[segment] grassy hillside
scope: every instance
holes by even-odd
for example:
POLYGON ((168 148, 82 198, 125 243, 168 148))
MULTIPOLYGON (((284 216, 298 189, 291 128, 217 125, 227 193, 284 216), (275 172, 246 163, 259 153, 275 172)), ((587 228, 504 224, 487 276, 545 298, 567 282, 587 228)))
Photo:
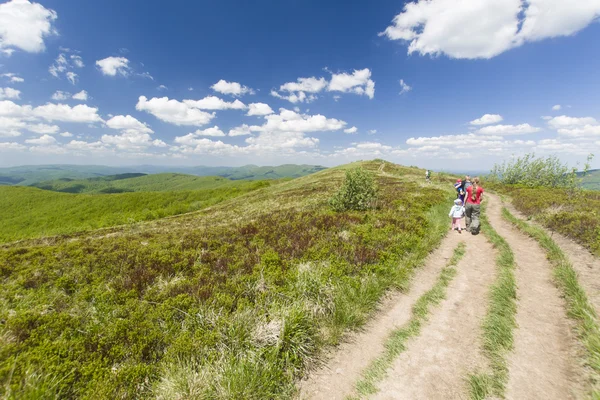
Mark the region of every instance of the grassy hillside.
MULTIPOLYGON (((159 398, 262 399, 289 397, 293 391, 293 384, 323 345, 338 342, 343 332, 361 326, 387 288, 406 286, 413 271, 447 231, 447 209, 451 194, 432 185, 422 185, 422 171, 373 162, 360 164, 377 174, 379 193, 377 208, 362 212, 332 212, 327 201, 341 184, 346 166, 327 170, 230 199, 206 211, 112 230, 110 235, 103 234, 43 241, 22 242, 0 248, 0 396, 27 398, 87 398, 102 399, 155 397, 159 398)), ((29 188, 8 188, 58 196, 85 196, 46 192, 29 188)))
POLYGON ((597 170, 592 170, 588 172, 588 173, 582 180, 582 187, 586 189, 593 190, 600 190, 600 169, 595 169, 597 170))
POLYGON ((77 180, 63 179, 41 182, 31 185, 41 189, 69 193, 117 193, 151 191, 172 191, 206 189, 212 189, 220 187, 233 187, 244 186, 248 183, 245 181, 234 181, 221 177, 204 177, 171 173, 165 173, 148 175, 136 173, 130 173, 77 180))
POLYGON ((496 189, 508 194, 512 197, 514 205, 518 210, 549 228, 574 239, 596 254, 600 256, 600 191, 589 191, 585 190, 573 192, 562 189, 540 188, 524 188, 505 186, 501 186, 496 189))
POLYGON ((153 166, 147 165, 141 166, 119 167, 73 165, 47 165, 0 168, 0 185, 17 185, 28 186, 39 182, 63 179, 72 179, 76 180, 111 175, 130 173, 157 174, 166 172, 204 176, 220 176, 235 180, 245 179, 252 180, 258 180, 301 177, 325 169, 325 167, 320 166, 288 164, 274 167, 262 167, 251 165, 240 167, 208 167, 204 166, 188 167, 153 166))
POLYGON ((140 192, 98 195, 60 193, 28 187, 0 187, 0 219, 2 226, 0 233, 0 242, 77 232, 141 221, 146 221, 197 210, 263 187, 269 186, 272 181, 244 181, 231 185, 213 189, 185 190, 166 192, 140 192))

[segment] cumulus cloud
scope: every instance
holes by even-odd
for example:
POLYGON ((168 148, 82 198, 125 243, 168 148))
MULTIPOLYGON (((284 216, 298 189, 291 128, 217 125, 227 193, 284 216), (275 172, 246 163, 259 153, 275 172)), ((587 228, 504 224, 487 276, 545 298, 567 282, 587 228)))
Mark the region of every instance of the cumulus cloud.
POLYGON ((349 92, 361 95, 367 95, 371 100, 374 96, 375 84, 373 80, 371 80, 371 71, 367 68, 360 70, 354 70, 352 74, 346 73, 332 74, 332 77, 327 88, 328 91, 336 91, 348 93, 349 92))
POLYGON ((470 121, 470 124, 478 126, 479 125, 483 125, 494 124, 502 121, 503 119, 504 118, 500 115, 496 114, 485 114, 480 118, 470 121))
POLYGON ((71 95, 69 92, 60 91, 56 91, 51 97, 51 99, 56 101, 60 101, 68 99, 71 95))
POLYGON ((0 5, 0 50, 7 54, 11 54, 15 47, 27 52, 38 53, 45 49, 44 39, 49 36, 56 34, 53 24, 57 17, 57 13, 38 4, 25 0, 13 0, 0 5))
MULTIPOLYGON (((286 100, 292 103, 310 103, 318 98, 317 94, 325 90, 332 92, 336 92, 352 93, 361 95, 365 95, 372 99, 374 95, 375 82, 371 79, 371 71, 367 68, 360 70, 355 70, 351 73, 342 72, 340 73, 331 73, 331 80, 329 81, 322 77, 320 78, 313 77, 303 78, 298 78, 296 82, 287 82, 280 86, 279 91, 273 90, 269 93, 274 97, 286 100)), ((340 97, 337 95, 333 97, 337 101, 340 97)))
POLYGON ((147 99, 145 96, 140 96, 136 108, 139 111, 145 111, 153 115, 162 121, 171 123, 177 125, 188 125, 199 126, 207 124, 214 118, 215 114, 202 111, 187 104, 167 97, 147 99))
POLYGON ((246 94, 251 94, 249 95, 256 94, 254 90, 237 82, 229 82, 222 79, 210 87, 217 92, 228 95, 237 96, 242 96, 246 94))
POLYGON ((225 134, 218 126, 216 126, 202 130, 199 129, 190 135, 201 136, 205 136, 220 137, 225 136, 225 134))
POLYGON ((563 115, 561 116, 554 117, 548 120, 548 124, 551 128, 556 129, 574 127, 589 125, 595 125, 599 123, 595 118, 589 117, 572 117, 563 115))
POLYGON ((24 141, 27 143, 37 145, 52 145, 57 143, 56 139, 53 137, 49 135, 45 134, 39 138, 33 139, 28 139, 24 141))
POLYGON ((13 137, 20 136, 21 134, 20 130, 26 127, 26 123, 21 120, 22 119, 12 117, 0 116, 0 137, 13 137))
POLYGON ((500 136, 529 134, 539 132, 541 128, 531 126, 527 123, 523 124, 517 125, 493 125, 484 127, 478 130, 477 133, 485 135, 495 135, 500 136))
POLYGON ((26 149, 27 147, 21 144, 14 142, 0 142, 0 151, 21 151, 26 149))
POLYGON ((28 131, 33 132, 39 134, 55 134, 61 129, 56 125, 50 125, 39 123, 37 124, 30 124, 25 126, 25 127, 28 131))
POLYGON ((249 116, 262 116, 267 115, 275 113, 274 112, 268 104, 264 103, 252 103, 250 104, 249 105, 249 110, 247 114, 249 116))
POLYGON ((401 95, 408 92, 412 90, 412 87, 405 83, 405 82, 402 78, 399 82, 401 89, 400 93, 399 94, 401 95))
POLYGON ((561 108, 561 105, 554 105, 552 108, 553 111, 557 111, 561 110, 562 106, 561 108))
POLYGON ((88 93, 84 90, 81 91, 77 93, 72 96, 73 99, 83 101, 87 101, 88 99, 88 93))
POLYGON ((294 111, 281 108, 279 114, 273 114, 265 116, 266 123, 259 127, 251 127, 254 131, 271 132, 306 132, 333 131, 342 129, 348 123, 334 118, 327 118, 321 114, 313 115, 301 114, 294 111))
POLYGON ((377 130, 376 129, 372 129, 367 132, 369 135, 373 135, 377 133, 377 130))
POLYGON ((66 137, 73 137, 73 134, 69 132, 63 132, 59 134, 61 135, 59 136, 66 137))
POLYGON ((344 129, 344 133, 350 134, 354 134, 357 133, 358 130, 357 127, 354 126, 350 128, 344 129))
POLYGON ((153 130, 146 124, 141 122, 135 118, 130 115, 122 116, 124 115, 117 115, 105 122, 107 126, 112 129, 121 130, 125 133, 153 133, 153 130))
POLYGON ((206 110, 221 110, 232 109, 243 110, 247 108, 247 107, 244 103, 237 99, 232 102, 227 102, 215 96, 208 96, 200 100, 183 100, 183 102, 191 107, 206 110))
POLYGON ((112 76, 116 76, 117 74, 122 76, 126 76, 130 73, 129 60, 124 57, 115 57, 111 56, 101 60, 96 61, 97 66, 103 75, 112 76))
POLYGON ((67 79, 70 83, 74 85, 76 84, 78 75, 75 73, 71 71, 70 71, 65 74, 65 75, 67 79))
POLYGON ((0 88, 0 100, 7 99, 19 99, 21 91, 8 87, 4 88, 0 88))
POLYGON ((575 3, 562 0, 464 0, 458 2, 454 0, 419 0, 405 4, 402 12, 395 17, 392 24, 381 35, 393 40, 401 40, 408 43, 408 54, 414 53, 436 55, 444 54, 452 58, 492 58, 512 48, 520 46, 527 42, 532 42, 554 37, 572 35, 587 26, 600 15, 600 2, 596 0, 579 0, 575 3))
POLYGON ((59 104, 47 103, 46 105, 40 106, 33 109, 33 116, 45 119, 49 121, 77 122, 82 123, 86 123, 101 122, 102 120, 98 113, 98 109, 94 107, 90 107, 82 104, 71 107, 65 104, 59 104))
POLYGON ((24 79, 18 76, 17 74, 13 73, 2 73, 4 74, 0 74, 1 77, 6 78, 12 83, 20 83, 24 82, 24 79))
POLYGON ((250 135, 252 131, 251 130, 250 126, 246 124, 242 124, 242 125, 231 129, 228 134, 228 135, 233 137, 235 136, 239 136, 250 135))

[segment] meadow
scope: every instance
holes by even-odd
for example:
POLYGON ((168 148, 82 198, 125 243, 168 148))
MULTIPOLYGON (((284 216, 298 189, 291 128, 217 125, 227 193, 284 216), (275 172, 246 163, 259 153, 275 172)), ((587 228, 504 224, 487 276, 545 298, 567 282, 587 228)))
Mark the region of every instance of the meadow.
MULTIPOLYGON (((447 230, 447 206, 451 193, 431 185, 420 185, 424 171, 378 161, 350 164, 256 190, 199 212, 114 229, 110 235, 85 235, 75 238, 57 238, 51 242, 25 241, 5 246, 0 253, 0 395, 9 398, 67 398, 100 399, 154 397, 162 399, 200 398, 213 399, 250 399, 287 398, 294 394, 294 383, 324 346, 337 343, 346 331, 362 326, 382 295, 390 288, 406 289, 413 271, 439 242, 447 230), (328 201, 341 185, 346 170, 360 165, 374 174, 379 192, 374 207, 364 211, 332 211, 328 201)), ((58 215, 57 209, 48 208, 47 213, 58 215)))
POLYGON ((29 187, 13 186, 0 186, 0 218, 2 225, 0 232, 0 242, 10 241, 48 236, 70 234, 123 224, 131 224, 199 210, 237 196, 271 185, 275 181, 241 181, 212 189, 184 190, 165 192, 141 192, 106 194, 81 194, 61 193, 29 187))

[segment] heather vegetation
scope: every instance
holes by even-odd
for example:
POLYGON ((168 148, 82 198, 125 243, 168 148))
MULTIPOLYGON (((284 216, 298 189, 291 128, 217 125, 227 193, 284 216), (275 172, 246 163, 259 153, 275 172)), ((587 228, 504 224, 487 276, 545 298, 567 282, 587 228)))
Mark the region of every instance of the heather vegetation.
MULTIPOLYGON (((338 342, 346 330, 360 327, 388 288, 406 288, 413 271, 447 231, 447 203, 451 194, 432 185, 422 186, 414 182, 422 179, 422 171, 379 162, 368 162, 331 169, 248 193, 203 211, 112 230, 111 235, 93 235, 60 239, 41 245, 36 241, 7 244, 0 252, 0 395, 9 398, 158 398, 263 399, 290 396, 294 390, 294 382, 324 345, 338 342), (370 172, 379 190, 375 207, 362 211, 332 211, 328 201, 342 186, 345 170, 358 166, 370 172)), ((52 193, 59 196, 83 196, 52 193)))
POLYGON ((581 181, 588 175, 589 165, 593 155, 589 156, 582 172, 578 173, 576 168, 570 168, 556 157, 536 158, 532 155, 526 155, 500 167, 496 166, 489 178, 493 188, 511 196, 513 204, 519 211, 550 229, 565 235, 577 241, 596 254, 600 256, 600 191, 584 190, 580 189, 581 181))
POLYGON ((18 187, 0 186, 0 218, 2 225, 0 232, 0 242, 87 231, 100 228, 151 220, 198 210, 251 191, 271 185, 275 181, 245 181, 212 189, 187 190, 164 192, 143 192, 108 194, 82 194, 60 193, 27 187, 18 187))
POLYGON ((80 193, 97 194, 152 191, 158 191, 163 192, 172 191, 221 188, 226 187, 241 187, 248 186, 248 182, 243 180, 232 180, 217 176, 199 176, 171 173, 163 173, 150 175, 133 173, 106 176, 76 180, 65 178, 57 180, 41 182, 31 185, 41 189, 69 193, 80 193))

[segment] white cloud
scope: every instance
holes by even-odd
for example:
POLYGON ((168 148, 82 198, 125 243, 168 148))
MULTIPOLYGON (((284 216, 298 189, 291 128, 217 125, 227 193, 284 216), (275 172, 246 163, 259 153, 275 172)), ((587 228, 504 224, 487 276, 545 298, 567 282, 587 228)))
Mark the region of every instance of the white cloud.
POLYGON ((494 124, 502 121, 503 119, 504 118, 500 115, 496 114, 485 114, 480 118, 470 121, 471 126, 472 125, 483 125, 494 124))
POLYGON ((21 151, 26 149, 27 147, 21 144, 13 142, 0 142, 0 151, 4 151, 8 150, 15 151, 21 151))
POLYGON ((561 108, 561 105, 554 105, 552 108, 553 111, 557 111, 561 110, 562 106, 561 108))
POLYGON ((275 113, 274 112, 268 104, 264 103, 252 103, 250 104, 249 105, 249 110, 247 114, 249 116, 262 116, 267 115, 275 113))
POLYGON ((582 138, 600 136, 600 125, 592 125, 588 124, 581 127, 561 128, 557 131, 559 135, 576 138, 582 138))
POLYGON ((68 99, 72 95, 68 92, 60 91, 56 91, 51 97, 52 100, 60 101, 68 99))
POLYGON ((377 130, 375 129, 371 129, 373 130, 370 130, 367 132, 369 135, 373 135, 377 133, 377 130))
POLYGON ((512 135, 518 135, 534 133, 538 132, 542 129, 532 126, 527 123, 524 124, 516 125, 493 125, 484 127, 478 130, 477 133, 485 135, 495 135, 499 136, 512 135))
POLYGON ((49 121, 54 121, 75 122, 86 123, 101 122, 102 120, 98 113, 98 109, 94 107, 90 107, 82 104, 71 107, 65 104, 59 104, 47 103, 47 105, 39 106, 33 109, 33 116, 45 119, 49 121))
POLYGON ((202 111, 189 105, 167 97, 147 99, 145 96, 140 96, 137 104, 136 109, 140 111, 145 111, 153 115, 163 121, 178 125, 188 125, 199 126, 207 124, 214 118, 215 114, 202 111))
POLYGON ((13 51, 13 48, 18 48, 24 51, 34 53, 39 53, 45 49, 44 38, 48 36, 56 34, 56 32, 52 25, 57 18, 57 15, 55 11, 48 9, 37 3, 32 3, 26 0, 13 0, 0 5, 0 50, 9 54, 13 51))
POLYGON ((580 118, 576 117, 571 117, 565 115, 554 117, 548 121, 548 125, 554 129, 574 127, 588 125, 595 125, 599 123, 595 118, 589 117, 584 117, 580 118))
POLYGON ((194 133, 190 133, 189 135, 198 136, 204 136, 219 137, 226 136, 224 132, 217 126, 216 126, 202 130, 198 129, 194 133))
POLYGON ((4 73, 0 75, 1 77, 8 78, 11 83, 20 83, 24 82, 24 79, 18 76, 17 74, 13 73, 4 73))
POLYGON ((0 100, 5 99, 19 99, 20 97, 20 91, 12 88, 7 87, 5 88, 0 88, 0 100))
POLYGON ((371 100, 374 96, 375 85, 374 81, 370 79, 371 75, 371 71, 367 68, 360 70, 356 70, 351 74, 346 73, 332 74, 332 77, 327 88, 328 91, 332 91, 349 92, 361 95, 367 95, 371 100))
POLYGON ((251 94, 249 95, 256 94, 254 90, 237 82, 229 82, 222 79, 210 87, 217 92, 228 95, 237 96, 241 96, 247 94, 251 94))
POLYGON ((296 82, 289 82, 284 84, 280 86, 280 91, 285 91, 290 93, 295 92, 300 92, 317 93, 321 91, 327 87, 327 81, 323 78, 310 77, 308 78, 298 78, 296 82))
POLYGON ((297 113, 297 112, 281 108, 279 114, 273 114, 265 116, 266 122, 263 126, 250 128, 256 131, 269 132, 304 132, 333 131, 344 128, 346 122, 332 118, 327 118, 322 115, 309 115, 297 113))
POLYGON ((74 66, 78 68, 82 68, 85 66, 81 56, 77 55, 71 55, 70 57, 74 66))
POLYGON ((0 137, 15 137, 21 135, 20 129, 25 128, 26 123, 22 121, 18 118, 0 116, 0 137))
POLYGON ((405 5, 403 11, 393 19, 393 24, 380 34, 392 40, 401 40, 409 42, 408 53, 417 52, 422 55, 435 55, 444 54, 452 58, 491 58, 527 42, 532 42, 554 37, 571 35, 582 29, 596 19, 600 13, 600 2, 596 0, 579 0, 575 3, 562 0, 461 0, 418 0, 405 5))
POLYGON ((55 134, 61 129, 56 125, 50 125, 39 123, 37 124, 32 124, 26 125, 25 129, 26 128, 29 131, 40 134, 55 134))
POLYGON ((154 77, 148 72, 138 73, 137 75, 143 78, 149 79, 153 81, 154 81, 154 77))
POLYGON ((39 138, 33 139, 28 139, 24 141, 27 143, 37 145, 52 145, 57 143, 56 139, 53 137, 49 135, 45 134, 39 138))
POLYGON ((317 99, 319 97, 312 94, 307 96, 305 92, 292 93, 288 95, 282 95, 273 90, 270 92, 271 96, 285 100, 286 100, 294 104, 298 103, 302 103, 304 102, 309 103, 317 99))
POLYGON ((72 136, 74 135, 69 132, 64 132, 60 133, 60 136, 65 137, 74 137, 72 136))
POLYGON ((243 125, 233 128, 229 131, 228 135, 233 137, 234 136, 239 136, 250 135, 251 131, 250 126, 246 125, 248 124, 243 124, 243 125))
POLYGON ((74 85, 76 84, 77 78, 79 76, 75 73, 71 71, 70 71, 66 73, 66 77, 69 82, 74 85))
POLYGON ((357 133, 358 130, 357 127, 353 126, 353 127, 346 129, 344 129, 344 133, 351 134, 357 133))
POLYGON ((206 110, 220 110, 233 109, 242 110, 248 107, 238 99, 232 102, 227 102, 215 96, 208 96, 200 100, 183 100, 183 103, 191 107, 206 110))
POLYGON ((96 61, 96 64, 99 68, 103 75, 114 76, 118 74, 122 76, 126 76, 130 73, 129 60, 124 57, 115 57, 111 56, 101 60, 96 61))
POLYGON ((72 98, 76 100, 87 101, 88 99, 88 93, 84 90, 81 91, 73 95, 72 98))
POLYGON ((412 87, 405 83, 405 82, 402 78, 399 82, 400 86, 401 86, 401 90, 399 94, 401 95, 408 92, 412 90, 412 87))
POLYGON ((166 90, 168 90, 168 87, 164 85, 163 86, 162 84, 158 86, 157 89, 157 90, 161 91, 166 90))
POLYGON ((117 115, 106 121, 106 124, 109 128, 114 129, 121 130, 125 133, 153 133, 153 130, 146 124, 141 122, 135 118, 130 115, 122 116, 124 115, 117 115))
POLYGON ((99 141, 93 142, 89 142, 74 140, 70 141, 65 147, 68 149, 76 151, 93 151, 95 152, 108 150, 105 144, 99 141))
POLYGON ((273 132, 263 132, 257 137, 250 137, 246 139, 246 143, 249 144, 248 149, 255 152, 273 152, 285 150, 289 151, 298 148, 312 148, 317 147, 319 143, 319 139, 310 137, 306 137, 302 132, 281 132, 277 133, 273 132))

